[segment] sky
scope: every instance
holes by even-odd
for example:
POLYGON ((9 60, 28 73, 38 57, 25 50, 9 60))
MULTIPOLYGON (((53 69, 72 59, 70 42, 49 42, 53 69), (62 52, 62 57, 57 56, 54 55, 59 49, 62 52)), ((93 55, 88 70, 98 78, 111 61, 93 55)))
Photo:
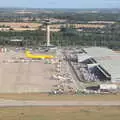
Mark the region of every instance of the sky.
POLYGON ((0 7, 15 7, 30 8, 120 8, 120 0, 0 0, 0 7))

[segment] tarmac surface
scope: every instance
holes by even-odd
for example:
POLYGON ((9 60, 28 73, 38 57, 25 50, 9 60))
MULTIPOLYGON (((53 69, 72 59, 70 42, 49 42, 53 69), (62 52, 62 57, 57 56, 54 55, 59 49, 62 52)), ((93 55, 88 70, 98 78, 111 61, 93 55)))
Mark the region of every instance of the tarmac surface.
POLYGON ((52 107, 56 106, 55 107, 59 106, 57 107, 61 106, 65 107, 69 106, 67 107, 78 106, 120 106, 120 101, 20 101, 16 100, 18 101, 14 100, 2 100, 1 98, 0 103, 0 107, 24 107, 22 106, 27 107, 31 106, 36 107, 36 106, 41 107, 50 107, 48 106, 52 107))
POLYGON ((20 52, 10 51, 6 53, 0 53, 0 93, 18 93, 35 92, 47 92, 51 90, 52 86, 56 84, 56 80, 52 80, 51 77, 54 71, 54 65, 52 64, 45 64, 45 60, 41 60, 38 62, 13 62, 14 59, 14 61, 17 59, 23 58, 27 59, 24 52, 20 52), (7 62, 2 62, 5 61, 7 62))
MULTIPOLYGON (((0 53, 0 93, 30 93, 47 92, 51 92, 51 90, 58 89, 58 87, 56 88, 55 86, 64 86, 64 90, 68 92, 70 89, 71 87, 73 90, 77 90, 75 89, 78 88, 77 84, 74 79, 75 79, 72 75, 73 73, 68 69, 70 69, 69 66, 66 61, 63 61, 61 65, 60 71, 61 72, 57 72, 56 64, 51 64, 47 63, 47 60, 36 60, 38 61, 29 59, 25 56, 25 51, 20 50, 16 50, 10 49, 10 50, 4 53, 0 53), (58 80, 58 78, 53 78, 53 75, 57 75, 55 74, 60 74, 65 77, 63 77, 58 80), (69 77, 68 75, 69 72, 69 77), (68 80, 69 79, 71 80, 68 80)), ((64 56, 60 53, 62 52, 58 50, 58 52, 56 52, 56 56, 62 57, 64 56)), ((32 51, 33 53, 37 51, 32 51)), ((43 54, 39 52, 38 54, 43 54)))

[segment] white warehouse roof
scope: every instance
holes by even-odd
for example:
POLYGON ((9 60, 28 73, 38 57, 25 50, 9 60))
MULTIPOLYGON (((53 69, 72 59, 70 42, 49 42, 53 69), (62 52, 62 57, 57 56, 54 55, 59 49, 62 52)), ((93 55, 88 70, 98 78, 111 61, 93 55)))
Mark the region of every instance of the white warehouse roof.
POLYGON ((91 58, 92 57, 86 54, 78 54, 78 61, 81 62, 83 61, 91 58))
POLYGON ((13 39, 9 41, 13 42, 22 42, 24 40, 18 39, 13 39))
POLYGON ((84 49, 87 53, 88 55, 94 58, 97 62, 98 63, 108 72, 111 76, 112 81, 120 81, 120 54, 117 53, 111 50, 112 49, 97 47, 90 47, 88 48, 84 48, 84 49))

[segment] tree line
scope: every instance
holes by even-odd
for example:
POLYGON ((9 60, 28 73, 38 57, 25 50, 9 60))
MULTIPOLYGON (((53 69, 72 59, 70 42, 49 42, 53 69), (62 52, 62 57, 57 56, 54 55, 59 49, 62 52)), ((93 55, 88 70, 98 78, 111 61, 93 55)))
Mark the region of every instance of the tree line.
MULTIPOLYGON (((95 29, 97 30, 84 30, 80 32, 73 28, 61 28, 61 31, 57 32, 51 32, 51 44, 53 44, 59 46, 67 46, 71 45, 76 46, 74 45, 89 46, 107 46, 107 47, 119 49, 120 47, 120 24, 118 23, 113 25, 112 25, 105 28, 101 30, 95 29)), ((1 31, 0 34, 0 45, 14 45, 18 44, 22 46, 26 46, 27 43, 27 46, 36 46, 45 45, 46 43, 46 33, 45 31, 37 30, 35 31, 20 31, 22 32, 15 31, 11 31, 7 32, 1 31), (22 43, 15 43, 10 41, 13 39, 22 39, 22 43)))

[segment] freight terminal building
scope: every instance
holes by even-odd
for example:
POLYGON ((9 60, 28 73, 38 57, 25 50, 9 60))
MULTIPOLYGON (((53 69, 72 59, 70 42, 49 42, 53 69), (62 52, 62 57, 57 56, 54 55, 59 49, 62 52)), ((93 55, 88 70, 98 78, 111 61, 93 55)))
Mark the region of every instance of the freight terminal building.
MULTIPOLYGON (((90 73, 92 74, 88 76, 90 76, 93 75, 95 79, 99 79, 101 81, 105 81, 120 82, 120 54, 115 52, 115 51, 110 50, 112 49, 97 47, 90 47, 86 48, 83 48, 83 53, 77 55, 77 59, 80 64, 83 64, 87 66, 86 69, 88 73, 90 73)), ((85 74, 85 70, 81 70, 83 71, 81 72, 85 74)))

